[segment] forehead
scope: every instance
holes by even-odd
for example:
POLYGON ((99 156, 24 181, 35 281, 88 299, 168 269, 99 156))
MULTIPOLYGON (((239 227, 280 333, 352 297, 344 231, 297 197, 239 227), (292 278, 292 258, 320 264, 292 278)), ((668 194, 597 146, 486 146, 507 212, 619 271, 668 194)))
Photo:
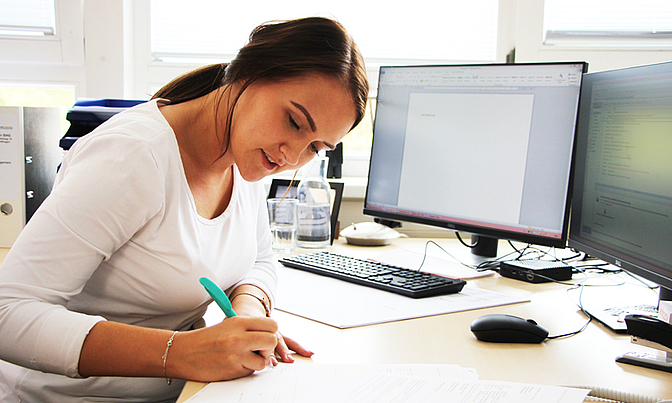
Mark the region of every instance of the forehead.
POLYGON ((273 82, 258 83, 261 90, 266 90, 281 106, 298 111, 303 115, 308 114, 314 122, 314 130, 316 134, 332 137, 330 140, 336 144, 351 128, 356 118, 356 109, 355 104, 345 86, 338 79, 320 74, 310 74, 273 82))

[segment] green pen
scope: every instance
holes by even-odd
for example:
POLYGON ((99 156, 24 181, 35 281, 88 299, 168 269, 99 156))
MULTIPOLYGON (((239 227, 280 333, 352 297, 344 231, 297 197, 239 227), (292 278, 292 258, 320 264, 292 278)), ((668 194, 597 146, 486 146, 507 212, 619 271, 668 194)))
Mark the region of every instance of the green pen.
POLYGON ((212 298, 223 311, 227 318, 238 316, 233 309, 230 301, 227 296, 219 286, 211 280, 205 277, 201 277, 199 281, 203 286, 212 298))

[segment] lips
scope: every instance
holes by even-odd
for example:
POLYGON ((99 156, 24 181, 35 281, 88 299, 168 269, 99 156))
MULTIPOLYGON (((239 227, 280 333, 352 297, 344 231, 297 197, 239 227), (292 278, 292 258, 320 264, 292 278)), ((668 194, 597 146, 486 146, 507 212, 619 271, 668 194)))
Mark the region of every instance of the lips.
POLYGON ((271 156, 270 156, 266 153, 262 151, 263 155, 264 155, 263 162, 267 169, 272 170, 279 166, 271 156))

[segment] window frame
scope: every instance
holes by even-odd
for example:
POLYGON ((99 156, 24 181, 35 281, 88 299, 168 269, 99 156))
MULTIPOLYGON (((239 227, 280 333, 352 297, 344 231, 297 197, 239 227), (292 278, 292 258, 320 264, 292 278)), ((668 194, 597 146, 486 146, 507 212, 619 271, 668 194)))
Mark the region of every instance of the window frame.
POLYGON ((672 46, 633 44, 629 46, 620 45, 616 47, 607 44, 591 45, 573 43, 557 44, 544 44, 544 2, 536 0, 512 0, 517 3, 515 20, 526 22, 516 25, 515 43, 516 47, 515 58, 516 62, 571 61, 587 61, 589 65, 588 71, 599 71, 660 62, 672 60, 672 46))
POLYGON ((28 35, 23 36, 17 35, 0 35, 0 39, 3 43, 3 61, 39 63, 84 63, 83 28, 83 8, 80 2, 55 0, 55 33, 51 35, 38 36, 28 35))
MULTIPOLYGON (((542 0, 499 0, 496 59, 492 62, 502 63, 507 62, 509 56, 517 62, 570 61, 589 61, 589 71, 593 71, 672 60, 672 53, 669 49, 656 47, 646 47, 614 48, 602 46, 561 46, 544 44, 543 16, 544 5, 542 0)), ((162 85, 177 76, 202 65, 204 63, 174 63, 151 59, 149 24, 150 19, 149 0, 137 0, 133 2, 134 12, 134 22, 133 29, 136 40, 134 66, 134 93, 136 97, 147 97, 162 85)), ((381 65, 398 64, 469 63, 463 60, 430 60, 409 62, 408 60, 366 60, 367 72, 370 83, 370 97, 375 98, 377 90, 378 70, 381 65)), ((346 154, 344 158, 343 175, 349 177, 366 177, 368 173, 368 155, 350 155, 346 154)), ((213 59, 212 63, 224 60, 213 59)))
MULTIPOLYGON (((144 38, 142 44, 135 44, 141 48, 136 51, 136 58, 134 74, 136 81, 135 94, 152 94, 164 84, 175 77, 193 69, 202 66, 204 62, 193 62, 179 63, 168 60, 164 61, 152 58, 150 46, 150 11, 149 0, 134 1, 134 22, 133 29, 136 37, 144 38)), ((515 10, 515 2, 508 0, 499 0, 499 8, 496 53, 496 59, 491 62, 504 62, 512 47, 513 41, 513 25, 511 16, 515 10)), ((385 60, 377 59, 370 60, 366 59, 366 68, 370 86, 369 98, 375 99, 377 91, 378 72, 380 66, 394 64, 428 64, 439 63, 446 64, 475 62, 462 60, 414 60, 392 59, 385 60)), ((350 154, 346 152, 344 156, 343 176, 367 177, 369 155, 355 154, 350 154)), ((223 59, 212 58, 207 61, 213 63, 228 61, 223 59)))
POLYGON ((35 87, 70 86, 75 87, 75 96, 79 97, 83 96, 86 78, 84 39, 84 11, 83 2, 63 0, 55 0, 55 17, 56 31, 54 35, 36 36, 29 36, 1 35, 0 40, 3 50, 3 56, 0 62, 0 68, 3 72, 1 80, 5 83, 35 87))

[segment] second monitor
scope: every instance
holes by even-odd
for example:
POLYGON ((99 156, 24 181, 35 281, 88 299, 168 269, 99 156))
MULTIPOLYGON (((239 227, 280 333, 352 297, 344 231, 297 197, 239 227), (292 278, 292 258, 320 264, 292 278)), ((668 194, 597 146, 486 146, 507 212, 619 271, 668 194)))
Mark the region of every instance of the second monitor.
POLYGON ((373 141, 364 212, 369 215, 436 226, 477 235, 476 255, 495 256, 498 238, 564 248, 567 240, 571 174, 578 106, 583 73, 588 69, 584 62, 559 63, 408 66, 381 67, 380 71, 373 141))

